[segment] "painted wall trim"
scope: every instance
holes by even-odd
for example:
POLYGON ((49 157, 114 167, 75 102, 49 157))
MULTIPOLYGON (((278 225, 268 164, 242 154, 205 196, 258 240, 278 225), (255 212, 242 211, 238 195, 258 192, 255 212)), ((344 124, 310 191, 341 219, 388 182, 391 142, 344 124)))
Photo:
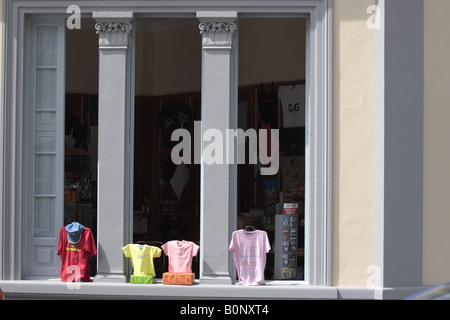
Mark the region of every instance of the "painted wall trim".
POLYGON ((423 0, 401 0, 393 1, 377 0, 381 16, 381 25, 375 30, 376 52, 376 96, 375 119, 375 192, 374 263, 380 270, 377 284, 381 287, 413 287, 422 285, 423 168, 423 119, 424 97, 424 9, 423 0))

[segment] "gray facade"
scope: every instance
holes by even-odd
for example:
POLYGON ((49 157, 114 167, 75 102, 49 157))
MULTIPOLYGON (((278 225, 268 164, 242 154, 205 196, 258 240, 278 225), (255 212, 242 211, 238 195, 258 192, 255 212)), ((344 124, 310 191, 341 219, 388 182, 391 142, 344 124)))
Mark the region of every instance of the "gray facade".
POLYGON ((7 297, 20 298, 46 297, 51 298, 200 298, 341 299, 383 299, 403 297, 421 288, 423 125, 423 0, 377 1, 384 24, 375 31, 376 43, 375 185, 374 264, 380 267, 380 277, 375 287, 333 287, 331 278, 332 170, 332 30, 333 0, 267 2, 260 1, 195 1, 181 4, 175 1, 156 2, 150 1, 80 1, 83 16, 92 17, 100 26, 112 23, 129 24, 131 29, 121 30, 119 37, 108 30, 99 32, 99 111, 114 108, 117 112, 99 126, 100 137, 99 142, 98 244, 97 275, 93 282, 70 288, 65 283, 28 275, 25 255, 27 214, 26 171, 28 141, 23 117, 28 112, 24 89, 29 77, 25 51, 29 16, 67 19, 66 8, 71 5, 71 1, 41 1, 37 3, 22 1, 3 1, 4 24, 2 74, 3 89, 1 123, 2 170, 0 262, 0 286, 7 297), (237 41, 240 17, 302 17, 307 19, 307 87, 309 102, 306 167, 308 191, 306 195, 307 232, 306 247, 305 281, 289 283, 273 282, 258 288, 237 287, 233 283, 233 261, 228 249, 231 233, 237 227, 233 211, 236 206, 237 165, 201 165, 200 246, 200 273, 198 283, 190 288, 156 285, 138 287, 125 283, 126 265, 120 248, 130 241, 132 231, 131 197, 132 154, 133 142, 130 132, 133 115, 132 95, 134 70, 133 23, 138 17, 168 17, 184 16, 198 19, 199 24, 218 23, 235 24, 235 28, 219 43, 214 34, 202 31, 202 131, 209 128, 232 129, 237 128, 237 41), (111 153, 121 156, 112 158, 111 153))

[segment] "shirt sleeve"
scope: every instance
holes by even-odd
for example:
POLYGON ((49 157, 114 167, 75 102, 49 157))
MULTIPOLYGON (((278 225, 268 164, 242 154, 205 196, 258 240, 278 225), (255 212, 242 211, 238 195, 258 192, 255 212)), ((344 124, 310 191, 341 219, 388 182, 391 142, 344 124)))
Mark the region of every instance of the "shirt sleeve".
POLYGON ((229 251, 232 252, 233 252, 235 248, 235 232, 233 232, 231 242, 230 240, 229 251))
POLYGON ((169 255, 169 242, 167 242, 161 246, 162 250, 164 251, 165 255, 169 255))
POLYGON ((122 248, 122 249, 124 253, 125 257, 129 258, 131 256, 130 251, 129 245, 127 245, 122 248))
POLYGON ((265 252, 268 253, 271 249, 270 243, 266 232, 264 237, 265 239, 265 245, 266 247, 265 250, 266 248, 265 252))
POLYGON ((153 257, 160 257, 161 255, 162 250, 160 248, 156 247, 153 246, 152 249, 151 253, 153 257))
POLYGON ((63 232, 64 234, 63 228, 60 229, 59 237, 57 253, 57 255, 61 255, 63 248, 63 235, 64 237, 63 232))
POLYGON ((278 95, 279 99, 281 102, 282 104, 284 99, 285 101, 285 88, 287 87, 283 86, 280 86, 278 91, 278 95))
POLYGON ((199 246, 197 244, 193 243, 193 256, 197 256, 199 250, 199 246))

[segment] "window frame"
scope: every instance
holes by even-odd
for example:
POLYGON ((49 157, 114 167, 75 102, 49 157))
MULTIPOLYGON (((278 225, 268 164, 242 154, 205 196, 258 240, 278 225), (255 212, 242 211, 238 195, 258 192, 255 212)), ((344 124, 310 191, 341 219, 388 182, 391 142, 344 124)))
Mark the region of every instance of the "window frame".
MULTIPOLYGON (((237 11, 241 17, 256 16, 260 17, 275 16, 300 16, 307 17, 307 51, 306 88, 309 104, 306 115, 309 123, 306 141, 308 147, 306 153, 306 183, 305 224, 306 240, 305 253, 308 257, 308 264, 305 268, 306 283, 310 286, 331 286, 331 244, 332 138, 332 0, 311 0, 283 1, 270 3, 250 0, 246 1, 210 2, 197 1, 186 3, 182 8, 177 1, 154 2, 133 0, 125 2, 121 1, 105 4, 105 10, 112 11, 128 10, 134 12, 136 16, 164 16, 195 15, 196 11, 221 10, 225 6, 237 11)), ((0 251, 0 279, 15 280, 22 279, 22 254, 24 245, 23 238, 24 227, 23 223, 25 204, 21 192, 26 184, 24 172, 25 162, 23 149, 27 142, 24 133, 24 94, 22 84, 25 78, 24 53, 24 45, 26 37, 25 23, 28 15, 53 16, 57 15, 67 17, 65 9, 74 3, 70 1, 54 1, 50 0, 34 3, 27 1, 3 1, 3 24, 9 28, 3 28, 2 83, 3 98, 1 119, 2 133, 1 146, 3 151, 1 178, 4 190, 0 197, 2 212, 1 224, 2 232, 0 251)), ((102 9, 101 1, 86 1, 78 1, 83 14, 102 9)))

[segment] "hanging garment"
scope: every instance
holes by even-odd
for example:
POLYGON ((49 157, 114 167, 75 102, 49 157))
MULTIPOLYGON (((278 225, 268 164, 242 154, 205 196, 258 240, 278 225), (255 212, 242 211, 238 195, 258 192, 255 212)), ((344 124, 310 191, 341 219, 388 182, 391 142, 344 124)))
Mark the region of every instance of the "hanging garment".
POLYGON ((280 140, 282 147, 282 152, 283 156, 305 156, 305 127, 290 127, 288 128, 281 128, 280 133, 280 140))
POLYGON ((122 248, 124 253, 125 257, 130 258, 132 264, 134 276, 150 276, 154 277, 156 275, 154 267, 153 258, 157 258, 161 256, 161 249, 157 247, 147 245, 133 244, 128 244, 122 248))
POLYGON ((278 117, 277 112, 278 100, 278 96, 274 89, 274 84, 272 81, 272 89, 270 93, 265 93, 263 85, 261 82, 261 91, 258 95, 257 98, 259 106, 259 117, 262 123, 266 124, 271 126, 269 127, 273 129, 278 129, 278 117))
POLYGON ((305 85, 289 85, 287 86, 280 86, 278 91, 278 95, 280 99, 282 107, 283 115, 283 127, 287 128, 290 127, 305 127, 305 85))
POLYGON ((304 155, 299 157, 281 157, 281 170, 283 181, 283 202, 286 203, 295 202, 304 197, 305 187, 305 159, 304 155))
POLYGON ((161 247, 169 260, 168 273, 192 273, 192 269, 191 269, 193 257, 197 255, 199 250, 199 246, 193 242, 184 240, 180 241, 176 240, 171 241, 167 242, 161 247))
POLYGON ((247 231, 242 229, 233 232, 231 242, 228 250, 233 253, 235 263, 237 270, 240 285, 265 285, 264 272, 266 261, 266 255, 271 249, 268 238, 267 233, 261 230, 247 231))
POLYGON ((66 121, 65 128, 65 134, 67 135, 71 135, 75 141, 73 148, 81 148, 81 145, 88 135, 87 128, 82 126, 81 121, 81 119, 85 116, 79 117, 77 117, 73 115, 72 114, 67 122, 66 121))
POLYGON ((92 232, 89 228, 83 226, 76 222, 74 222, 60 229, 59 241, 58 245, 57 254, 61 256, 61 263, 60 274, 62 282, 74 282, 78 281, 83 282, 90 282, 90 271, 88 258, 97 254, 96 247, 92 232))
POLYGON ((89 97, 88 100, 89 121, 89 126, 98 126, 98 97, 89 97))

